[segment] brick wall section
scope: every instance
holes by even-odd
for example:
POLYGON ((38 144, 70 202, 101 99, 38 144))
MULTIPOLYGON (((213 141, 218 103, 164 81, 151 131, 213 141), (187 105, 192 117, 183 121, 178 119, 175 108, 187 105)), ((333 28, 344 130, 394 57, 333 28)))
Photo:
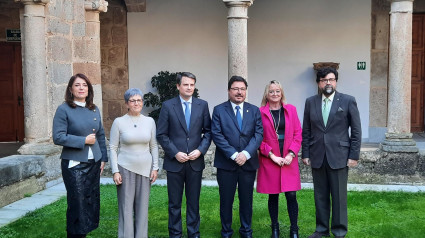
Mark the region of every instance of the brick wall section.
POLYGON ((123 1, 113 0, 109 0, 108 12, 100 14, 100 18, 101 66, 102 97, 103 99, 103 121, 106 135, 109 139, 110 128, 115 118, 124 115, 127 111, 125 106, 123 97, 124 93, 129 87, 128 68, 128 58, 127 51, 128 47, 127 32, 127 15, 126 8, 123 1))

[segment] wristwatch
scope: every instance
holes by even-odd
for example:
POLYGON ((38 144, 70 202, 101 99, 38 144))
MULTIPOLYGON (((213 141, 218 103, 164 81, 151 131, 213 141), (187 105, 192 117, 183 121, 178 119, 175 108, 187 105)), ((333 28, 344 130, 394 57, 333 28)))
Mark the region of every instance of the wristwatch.
POLYGON ((271 150, 268 155, 268 157, 272 158, 271 157, 272 154, 273 156, 273 154, 271 150))
POLYGON ((289 153, 294 159, 296 157, 295 153, 291 151, 289 151, 289 153))

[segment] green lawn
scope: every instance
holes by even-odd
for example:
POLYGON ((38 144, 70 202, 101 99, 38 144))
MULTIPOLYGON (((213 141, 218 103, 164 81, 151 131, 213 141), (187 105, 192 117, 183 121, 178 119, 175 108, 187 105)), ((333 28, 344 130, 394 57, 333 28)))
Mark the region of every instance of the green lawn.
MULTIPOLYGON (((349 222, 349 232, 347 237, 382 237, 386 238, 393 237, 425 237, 425 193, 377 192, 349 192, 348 196, 349 222)), ((65 220, 66 200, 62 199, 50 205, 31 213, 19 220, 0 229, 0 237, 4 238, 15 237, 66 237, 65 226, 65 220)), ((106 185, 101 187, 101 216, 100 227, 88 235, 88 237, 116 237, 118 220, 117 211, 116 189, 114 185, 106 185)), ((219 199, 217 187, 203 187, 201 197, 201 237, 220 237, 219 199)), ((166 187, 152 186, 149 216, 149 237, 168 237, 167 224, 168 220, 166 187)), ((306 237, 314 231, 315 224, 313 190, 303 190, 298 192, 300 237, 306 237)), ((253 224, 253 237, 270 237, 270 223, 267 208, 267 195, 259 194, 254 191, 253 224)), ((281 226, 281 237, 288 237, 289 221, 287 215, 285 198, 281 194, 279 219, 281 226)), ((235 232, 234 237, 238 237, 238 227, 239 223, 237 198, 235 199, 233 228, 235 232)), ((183 208, 182 215, 185 219, 185 212, 183 208)))

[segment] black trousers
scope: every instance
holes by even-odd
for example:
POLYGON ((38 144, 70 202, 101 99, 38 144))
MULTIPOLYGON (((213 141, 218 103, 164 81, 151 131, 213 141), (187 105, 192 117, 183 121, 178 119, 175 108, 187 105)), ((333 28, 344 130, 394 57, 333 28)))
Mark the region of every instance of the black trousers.
POLYGON ((347 232, 348 221, 347 214, 347 192, 348 166, 340 169, 332 169, 329 165, 325 156, 325 160, 320 168, 312 168, 312 172, 314 187, 314 193, 316 212, 316 231, 321 232, 329 232, 329 224, 331 208, 331 204, 330 200, 332 197, 332 216, 331 231, 336 236, 345 236, 347 232))
POLYGON ((167 186, 169 205, 168 204, 169 219, 168 226, 170 238, 177 237, 182 237, 182 228, 181 207, 183 192, 185 189, 186 203, 186 215, 187 233, 189 238, 200 235, 199 229, 200 223, 199 204, 202 176, 202 171, 195 171, 191 168, 190 164, 186 162, 182 170, 178 172, 173 172, 167 171, 167 186))
POLYGON ((245 171, 239 167, 236 171, 232 171, 220 169, 217 169, 217 181, 219 186, 220 202, 220 215, 222 227, 221 232, 222 236, 230 236, 233 234, 232 225, 232 217, 233 205, 236 188, 238 188, 239 207, 240 225, 239 233, 244 236, 252 235, 251 222, 252 224, 252 214, 253 192, 253 188, 256 175, 256 171, 245 171))

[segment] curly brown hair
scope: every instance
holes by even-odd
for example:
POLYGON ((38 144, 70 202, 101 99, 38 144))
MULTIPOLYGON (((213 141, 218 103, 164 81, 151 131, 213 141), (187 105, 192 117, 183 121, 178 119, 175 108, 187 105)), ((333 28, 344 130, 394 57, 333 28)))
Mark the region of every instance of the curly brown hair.
POLYGON ((83 79, 87 84, 88 88, 88 95, 85 100, 86 101, 86 105, 85 107, 91 110, 94 110, 96 106, 93 102, 94 93, 92 84, 90 82, 86 75, 85 75, 81 73, 77 73, 70 78, 65 94, 65 101, 70 107, 75 108, 77 106, 74 102, 74 97, 71 91, 72 87, 73 84, 76 79, 79 78, 83 79))

